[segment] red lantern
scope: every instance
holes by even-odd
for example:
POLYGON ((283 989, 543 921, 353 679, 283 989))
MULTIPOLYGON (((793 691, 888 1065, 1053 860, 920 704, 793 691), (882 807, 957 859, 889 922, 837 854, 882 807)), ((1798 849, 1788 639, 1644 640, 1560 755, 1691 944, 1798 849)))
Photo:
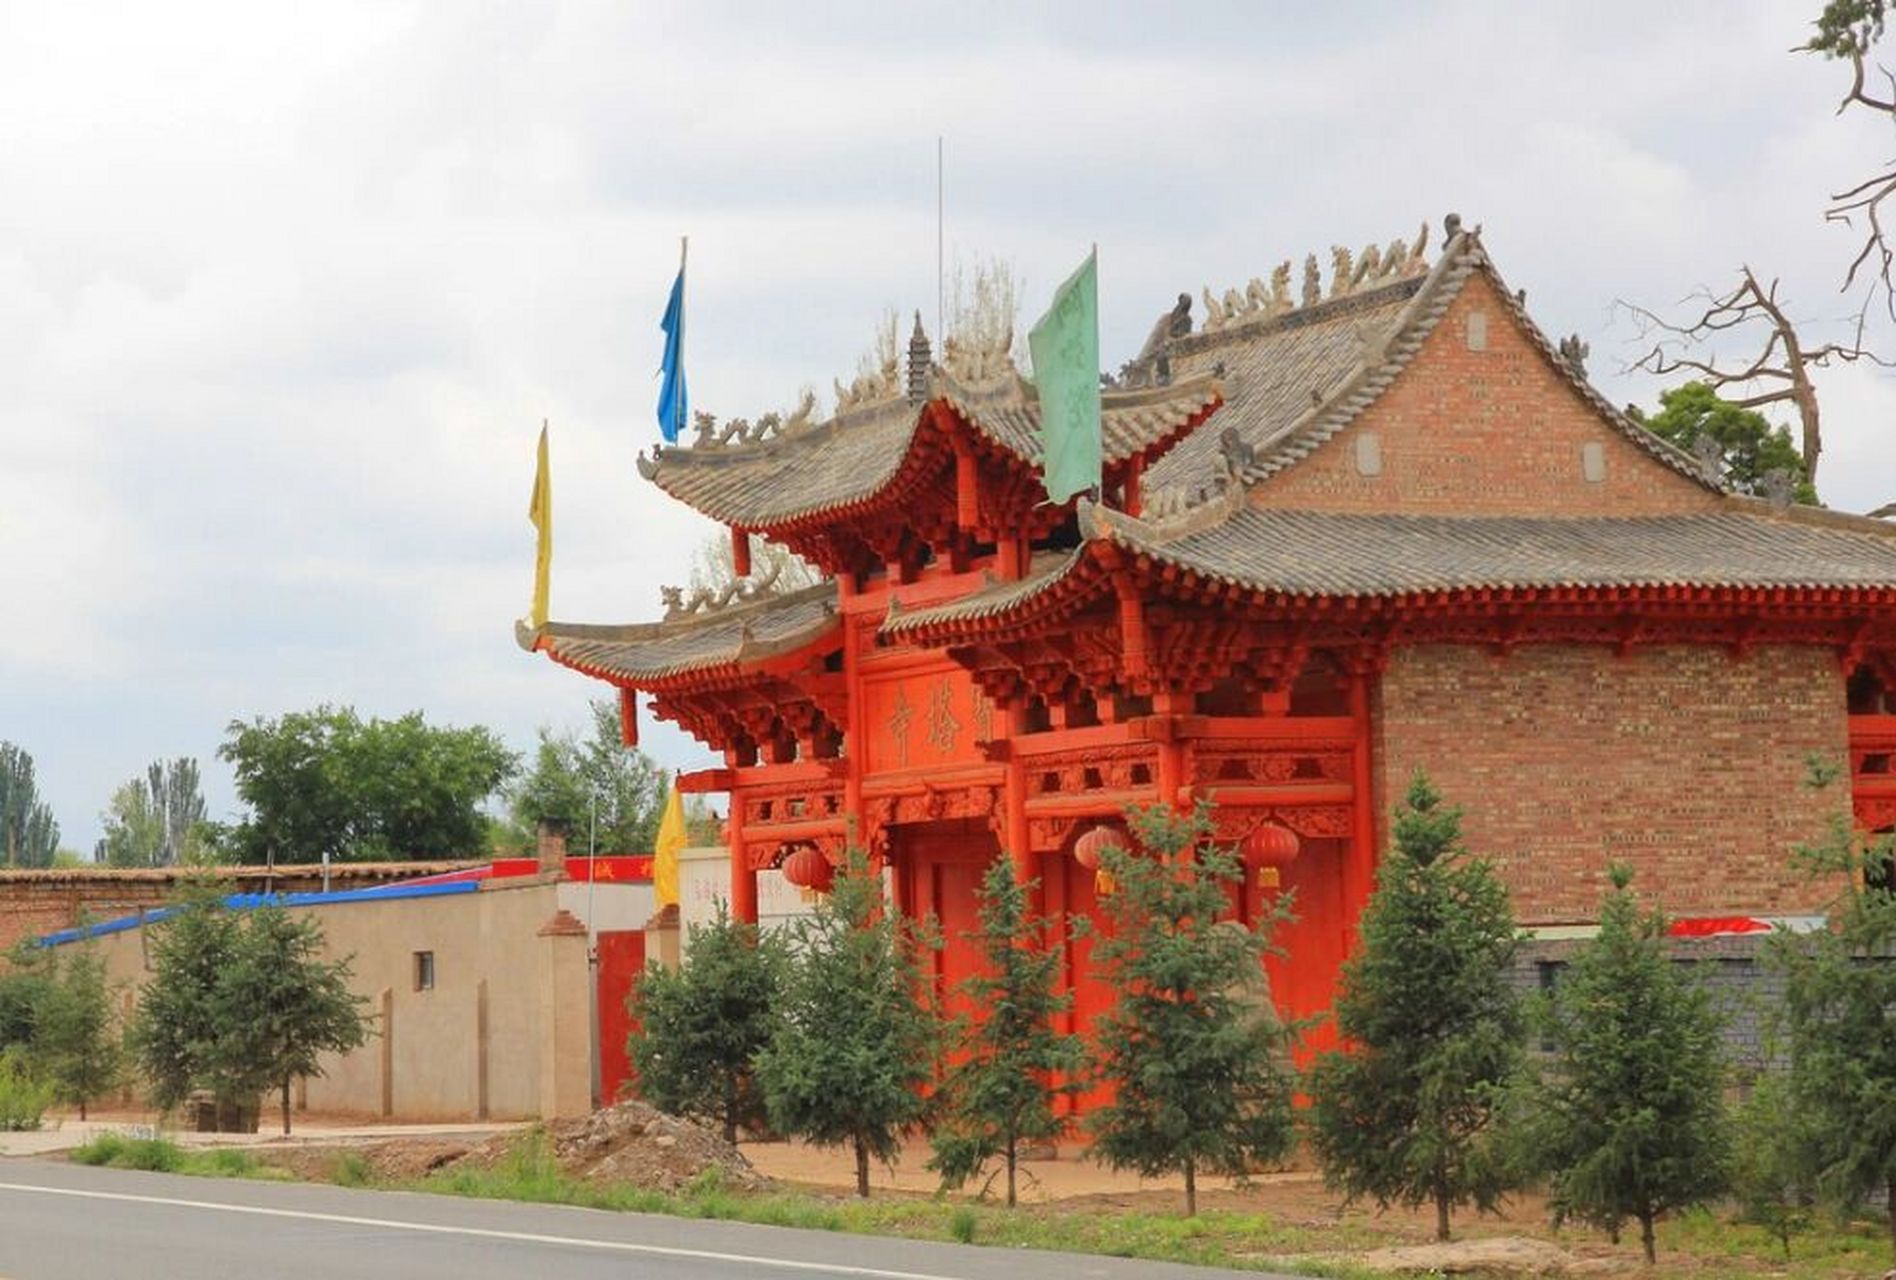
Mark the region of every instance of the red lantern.
POLYGON ((1280 868, 1294 861, 1300 851, 1300 839, 1293 831, 1275 823, 1263 823, 1244 839, 1242 850, 1244 861, 1253 868, 1280 868))
POLYGON ((1099 869, 1103 852, 1110 848, 1125 849, 1125 839, 1118 830, 1108 825, 1096 825, 1080 836, 1074 844, 1073 853, 1076 861, 1084 870, 1095 871, 1099 869))
POLYGON ((833 883, 834 870, 827 858, 813 846, 803 845, 784 858, 780 868, 784 878, 792 886, 821 893, 828 892, 833 883))

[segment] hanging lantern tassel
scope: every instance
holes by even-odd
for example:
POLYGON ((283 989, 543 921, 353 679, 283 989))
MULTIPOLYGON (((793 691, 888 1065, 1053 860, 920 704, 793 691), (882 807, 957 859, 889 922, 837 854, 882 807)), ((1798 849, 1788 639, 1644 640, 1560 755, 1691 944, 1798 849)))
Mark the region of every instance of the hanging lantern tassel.
POLYGON ((1111 873, 1102 866, 1102 854, 1109 849, 1125 849, 1125 842, 1121 833, 1112 826, 1101 824, 1090 828, 1076 840, 1073 849, 1074 858, 1080 867, 1095 872, 1094 886, 1096 897, 1108 897, 1116 891, 1116 882, 1111 873))
POLYGON ((1248 835, 1243 842, 1242 851, 1244 862, 1254 871, 1258 888, 1277 889, 1281 884, 1281 869, 1294 861, 1300 852, 1301 842, 1297 834, 1286 827, 1273 823, 1264 823, 1248 835))

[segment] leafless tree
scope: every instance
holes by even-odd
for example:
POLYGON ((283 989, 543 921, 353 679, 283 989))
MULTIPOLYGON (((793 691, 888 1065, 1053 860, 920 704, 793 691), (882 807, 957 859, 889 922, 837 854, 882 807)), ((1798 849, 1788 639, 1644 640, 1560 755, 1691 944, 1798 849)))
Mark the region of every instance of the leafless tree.
MULTIPOLYGON (((824 579, 818 569, 780 544, 754 534, 750 536, 752 575, 747 581, 758 582, 768 580, 771 594, 784 594, 812 586, 824 579)), ((690 588, 716 591, 739 581, 735 572, 732 541, 728 532, 721 532, 706 539, 694 552, 689 577, 690 588)))
MULTIPOLYGON (((1891 318, 1896 319, 1896 252, 1888 240, 1884 223, 1885 201, 1896 194, 1896 164, 1894 160, 1873 176, 1832 195, 1825 219, 1858 231, 1862 239, 1845 275, 1844 292, 1866 283, 1858 325, 1859 342, 1863 319, 1873 302, 1880 299, 1891 318)), ((1870 90, 1869 53, 1883 36, 1888 0, 1829 0, 1816 22, 1817 33, 1799 50, 1849 62, 1852 72, 1850 87, 1836 108, 1839 116, 1854 108, 1867 110, 1896 121, 1896 76, 1879 64, 1875 76, 1889 87, 1885 90, 1870 90)))
POLYGON ((1863 346, 1861 320, 1852 341, 1807 346, 1780 297, 1777 278, 1763 285, 1749 266, 1741 266, 1738 284, 1722 293, 1702 289, 1681 301, 1681 308, 1696 308, 1696 315, 1680 324, 1643 307, 1623 301, 1618 305, 1635 319, 1641 340, 1652 340, 1652 347, 1631 366, 1659 376, 1684 372, 1745 409, 1788 403, 1798 412, 1804 478, 1814 485, 1822 444, 1820 403, 1809 371, 1864 360, 1887 367, 1889 363, 1863 346), (1706 347, 1726 337, 1740 340, 1755 352, 1748 360, 1725 362, 1706 347), (1740 393, 1736 398, 1724 395, 1728 388, 1740 393))

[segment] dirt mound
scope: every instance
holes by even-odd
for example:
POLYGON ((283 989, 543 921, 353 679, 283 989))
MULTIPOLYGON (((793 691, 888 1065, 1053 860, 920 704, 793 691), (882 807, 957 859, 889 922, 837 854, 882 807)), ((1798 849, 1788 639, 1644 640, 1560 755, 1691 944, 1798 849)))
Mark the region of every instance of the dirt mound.
POLYGON ((467 1157, 473 1144, 465 1140, 410 1138, 400 1138, 377 1141, 362 1141, 336 1145, 271 1145, 254 1149, 263 1163, 285 1169, 303 1179, 338 1180, 345 1162, 354 1164, 361 1179, 384 1183, 399 1183, 417 1180, 467 1157))
MULTIPOLYGON (((554 1161, 569 1175, 595 1182, 628 1183, 653 1190, 676 1191, 712 1171, 723 1187, 739 1190, 761 1190, 771 1185, 738 1150, 710 1128, 663 1113, 640 1101, 626 1101, 577 1119, 553 1122, 544 1127, 554 1161)), ((504 1156, 521 1139, 517 1134, 488 1140, 469 1152, 466 1159, 490 1164, 504 1156)))
POLYGON ((1599 1265, 1581 1260, 1550 1242, 1523 1237, 1501 1236, 1451 1242, 1380 1249, 1348 1256, 1351 1263, 1366 1270, 1397 1275, 1435 1276, 1530 1277, 1573 1276, 1599 1273, 1599 1265))

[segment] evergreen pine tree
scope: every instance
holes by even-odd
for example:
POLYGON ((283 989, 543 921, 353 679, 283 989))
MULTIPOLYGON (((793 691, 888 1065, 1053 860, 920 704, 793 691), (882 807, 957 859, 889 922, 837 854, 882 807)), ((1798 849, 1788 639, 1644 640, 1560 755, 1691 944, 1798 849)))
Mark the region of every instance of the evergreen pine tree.
POLYGON ((171 1110, 199 1086, 216 1089, 221 1110, 242 1105, 246 1101, 231 1090, 231 1082, 214 1078, 206 1054, 222 1037, 215 996, 221 976, 235 961, 239 945, 239 921, 223 904, 218 889, 205 885, 190 886, 171 916, 151 928, 149 954, 153 977, 142 988, 129 1042, 135 1064, 150 1086, 150 1099, 159 1110, 171 1110))
POLYGON ((1658 912, 1642 915, 1630 889, 1630 870, 1616 865, 1596 936, 1579 948, 1542 1012, 1554 1056, 1535 1111, 1534 1144, 1551 1175, 1551 1199, 1557 1221, 1574 1218, 1617 1232, 1627 1219, 1637 1220, 1647 1263, 1655 1261, 1654 1223, 1660 1216, 1706 1202, 1727 1186, 1729 1161, 1728 1117, 1721 1096, 1726 1077, 1721 1018, 1697 977, 1668 958, 1664 918, 1658 912))
POLYGON ((61 1101, 78 1106, 80 1120, 86 1120, 89 1102, 109 1091, 120 1080, 122 1060, 121 1047, 113 1017, 104 961, 92 943, 66 947, 41 995, 33 1040, 33 1057, 61 1101))
POLYGON ((1819 1199, 1843 1215, 1853 1213, 1878 1190, 1888 1195, 1887 1224, 1893 1253, 1896 1257, 1896 864, 1896 839, 1864 839, 1839 815, 1825 841, 1799 854, 1806 867, 1842 886, 1828 908, 1828 928, 1807 933, 1779 932, 1770 941, 1770 961, 1785 980, 1784 1028, 1789 1060, 1788 1101, 1803 1174, 1819 1199))
POLYGON ((140 991, 139 1010, 129 1038, 133 1058, 150 1085, 153 1104, 167 1111, 200 1087, 215 1094, 220 1127, 248 1127, 264 1089, 276 1087, 282 1098, 284 1132, 289 1132, 289 1087, 296 1078, 320 1074, 319 1054, 349 1051, 365 1042, 369 1024, 360 1007, 365 1001, 348 990, 349 962, 322 960, 323 936, 319 923, 268 905, 240 914, 225 905, 214 886, 194 886, 169 918, 154 928, 150 950, 154 977, 140 991))
POLYGON ((979 944, 984 967, 961 984, 961 991, 980 1014, 959 1028, 960 1062, 949 1072, 942 1091, 944 1114, 932 1136, 934 1153, 929 1166, 941 1173, 944 1187, 958 1188, 998 1158, 1002 1163, 1008 1207, 1016 1204, 1020 1144, 1056 1139, 1068 1126, 1064 1117, 1055 1114, 1055 1096, 1078 1088, 1069 1078, 1083 1066, 1084 1054, 1079 1038, 1054 1031, 1053 1019, 1071 1007, 1071 995, 1057 990, 1060 954, 1051 941, 1052 920, 1031 912, 1032 883, 1019 883, 1010 858, 1001 855, 983 876, 978 932, 968 936, 979 944))
POLYGON ((773 936, 760 936, 757 926, 732 919, 721 901, 712 922, 691 928, 682 966, 674 970, 654 964, 641 976, 631 1001, 636 1027, 627 1042, 639 1094, 663 1111, 721 1124, 725 1140, 736 1143, 739 1126, 759 1126, 764 1106, 754 1076, 752 1063, 769 1040, 774 1022, 783 966, 783 948, 773 936))
POLYGON ((221 975, 212 999, 221 1037, 207 1056, 215 1074, 226 1080, 247 1082, 242 1092, 254 1098, 260 1084, 274 1087, 279 1093, 282 1133, 291 1133, 291 1085, 297 1079, 321 1075, 320 1054, 345 1053, 365 1043, 369 1027, 363 1008, 367 1000, 349 990, 350 960, 324 960, 324 931, 314 918, 295 915, 278 905, 262 905, 245 914, 233 963, 221 975))
POLYGON ((1381 1204, 1435 1205, 1437 1239, 1449 1239, 1451 1208, 1467 1203, 1488 1211, 1513 1182, 1498 1134, 1506 1101, 1523 1065, 1524 1016, 1508 975, 1516 947, 1516 929, 1505 888, 1485 861, 1468 857, 1461 844, 1460 816, 1418 772, 1396 817, 1394 843, 1360 922, 1360 947, 1343 972, 1334 1016, 1347 1050, 1324 1054, 1310 1073, 1312 1140, 1329 1183, 1353 1199, 1369 1195, 1381 1204))
POLYGON ((1104 862, 1117 887, 1107 900, 1110 928, 1096 943, 1092 954, 1115 991, 1115 1005, 1096 1025, 1097 1073, 1114 1088, 1114 1100, 1089 1117, 1094 1157, 1113 1168, 1133 1168, 1145 1177, 1177 1172, 1184 1176, 1187 1215, 1195 1214, 1198 1172, 1238 1174, 1285 1156, 1294 1140, 1286 1030, 1270 1004, 1262 967, 1275 915, 1248 926, 1230 916, 1230 889, 1242 881, 1241 865, 1229 852, 1207 845, 1211 829, 1206 806, 1184 816, 1159 806, 1134 814, 1135 834, 1147 857, 1109 849, 1104 862))
POLYGON ((934 1011, 917 1002, 924 985, 918 956, 928 939, 884 904, 881 878, 858 852, 852 850, 829 895, 790 929, 790 953, 776 1029, 755 1064, 772 1125, 782 1132, 799 1135, 819 1146, 849 1146, 854 1152, 858 1195, 868 1197, 870 1158, 892 1162, 904 1137, 919 1127, 925 1112, 924 1088, 933 1078, 937 1029, 934 1011))

